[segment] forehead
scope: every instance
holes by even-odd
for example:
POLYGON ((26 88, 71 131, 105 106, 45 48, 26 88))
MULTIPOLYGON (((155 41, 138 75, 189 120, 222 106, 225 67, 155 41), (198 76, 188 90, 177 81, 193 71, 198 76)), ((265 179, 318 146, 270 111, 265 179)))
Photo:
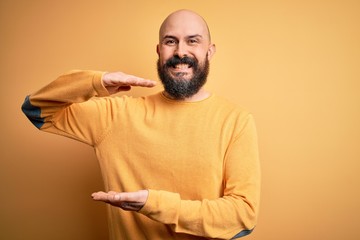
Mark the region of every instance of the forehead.
POLYGON ((184 12, 171 15, 164 21, 160 29, 159 36, 160 40, 167 36, 172 36, 180 38, 185 37, 198 35, 204 38, 208 38, 208 33, 207 26, 204 20, 199 16, 191 13, 184 12))

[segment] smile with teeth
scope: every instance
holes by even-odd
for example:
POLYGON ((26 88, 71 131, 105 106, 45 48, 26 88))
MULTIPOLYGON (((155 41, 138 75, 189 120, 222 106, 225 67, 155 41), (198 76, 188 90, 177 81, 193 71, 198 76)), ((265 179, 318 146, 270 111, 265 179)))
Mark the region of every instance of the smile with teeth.
POLYGON ((172 74, 177 77, 181 77, 190 76, 193 70, 191 69, 193 69, 191 65, 183 63, 181 63, 173 66, 169 69, 172 74))
POLYGON ((178 75, 179 74, 186 75, 191 73, 192 71, 192 66, 188 64, 182 63, 178 64, 177 64, 171 68, 172 70, 172 72, 176 73, 177 77, 178 75))
POLYGON ((173 67, 176 69, 183 70, 191 68, 191 66, 187 64, 178 64, 173 67))

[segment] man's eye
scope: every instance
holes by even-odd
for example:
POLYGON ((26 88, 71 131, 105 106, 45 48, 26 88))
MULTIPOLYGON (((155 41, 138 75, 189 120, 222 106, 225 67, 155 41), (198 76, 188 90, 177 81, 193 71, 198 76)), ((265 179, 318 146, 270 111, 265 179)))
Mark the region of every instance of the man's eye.
POLYGON ((167 45, 174 45, 176 43, 175 40, 166 40, 165 43, 167 45))
POLYGON ((187 41, 191 44, 196 44, 199 42, 195 39, 189 39, 189 41, 187 41))

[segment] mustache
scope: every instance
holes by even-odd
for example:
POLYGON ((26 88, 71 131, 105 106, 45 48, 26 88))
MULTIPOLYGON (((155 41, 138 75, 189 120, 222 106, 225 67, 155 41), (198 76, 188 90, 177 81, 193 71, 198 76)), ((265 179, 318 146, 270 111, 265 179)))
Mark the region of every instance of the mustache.
POLYGON ((178 56, 173 56, 173 57, 167 60, 165 64, 166 67, 174 67, 179 64, 188 64, 190 68, 191 67, 197 67, 197 62, 196 60, 189 57, 184 56, 186 57, 181 58, 178 56))

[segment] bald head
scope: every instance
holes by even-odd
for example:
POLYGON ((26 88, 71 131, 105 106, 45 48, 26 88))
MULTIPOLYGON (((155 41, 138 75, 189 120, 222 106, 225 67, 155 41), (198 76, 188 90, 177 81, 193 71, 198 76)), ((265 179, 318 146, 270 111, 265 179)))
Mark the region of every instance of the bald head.
POLYGON ((194 12, 189 10, 178 10, 178 11, 171 13, 163 22, 160 28, 159 33, 159 42, 165 37, 163 36, 172 35, 176 32, 180 32, 185 33, 191 35, 200 35, 210 43, 211 41, 210 31, 206 22, 201 16, 194 12))

